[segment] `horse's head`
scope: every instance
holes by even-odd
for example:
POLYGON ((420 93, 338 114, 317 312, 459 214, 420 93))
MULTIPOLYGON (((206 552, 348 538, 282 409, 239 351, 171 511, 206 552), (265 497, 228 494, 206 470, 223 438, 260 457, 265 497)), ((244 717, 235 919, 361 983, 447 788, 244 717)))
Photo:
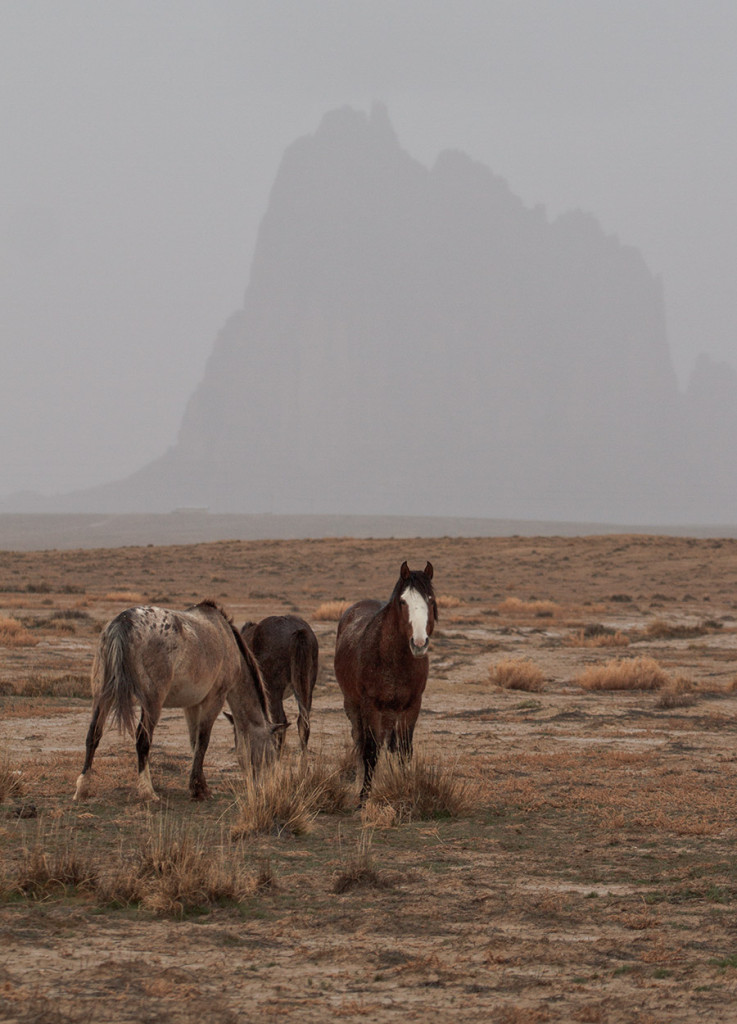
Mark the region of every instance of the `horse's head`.
POLYGON ((401 566, 399 579, 395 592, 399 605, 402 620, 406 628, 411 653, 416 657, 426 656, 429 649, 429 639, 433 632, 438 615, 436 601, 432 584, 433 565, 428 561, 424 571, 411 571, 406 560, 401 566))

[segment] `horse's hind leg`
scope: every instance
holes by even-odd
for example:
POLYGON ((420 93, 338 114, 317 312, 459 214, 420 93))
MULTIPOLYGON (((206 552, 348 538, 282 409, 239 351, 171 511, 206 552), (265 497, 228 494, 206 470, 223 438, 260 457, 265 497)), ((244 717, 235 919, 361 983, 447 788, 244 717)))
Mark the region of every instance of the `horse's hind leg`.
POLYGON ((106 715, 99 704, 94 704, 92 716, 86 739, 86 755, 82 771, 77 780, 73 800, 78 801, 87 798, 89 794, 91 769, 93 760, 102 735, 106 715))
POLYGON ((138 773, 137 790, 139 797, 143 800, 159 801, 159 797, 154 790, 150 773, 149 757, 154 728, 158 721, 160 710, 148 711, 144 709, 141 713, 141 718, 136 731, 136 748, 138 763, 138 773))

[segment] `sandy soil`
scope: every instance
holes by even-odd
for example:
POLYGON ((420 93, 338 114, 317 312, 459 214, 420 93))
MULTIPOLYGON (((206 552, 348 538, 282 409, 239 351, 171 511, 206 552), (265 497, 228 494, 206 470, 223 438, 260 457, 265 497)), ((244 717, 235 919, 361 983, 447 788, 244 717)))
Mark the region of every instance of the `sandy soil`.
POLYGON ((240 1021, 282 1019, 394 1020, 672 1022, 737 1021, 735 814, 737 810, 737 541, 611 535, 585 538, 259 541, 75 551, 0 552, 0 619, 14 617, 31 637, 27 646, 0 646, 0 752, 22 780, 0 809, 0 850, 5 877, 12 881, 33 846, 57 830, 108 852, 156 816, 174 815, 197 826, 231 822, 238 778, 228 723, 218 722, 205 767, 215 798, 203 806, 186 800, 188 758, 182 713, 166 711, 155 737, 152 770, 163 804, 152 811, 133 800, 134 766, 131 744, 111 731, 102 741, 93 796, 84 806, 70 804, 90 711, 83 689, 100 625, 123 608, 143 600, 181 608, 209 595, 223 604, 237 623, 278 611, 296 611, 312 621, 321 644, 321 670, 313 713, 312 756, 339 758, 349 731, 332 671, 335 624, 314 615, 324 602, 390 594, 401 560, 434 562, 442 612, 416 741, 428 757, 452 759, 460 778, 477 788, 478 806, 465 816, 366 829, 359 810, 319 816, 308 836, 269 836, 243 844, 243 858, 269 867, 274 883, 238 907, 218 907, 177 920, 99 906, 78 893, 21 899, 7 883, 0 909, 0 1021, 240 1021), (637 655, 652 657, 671 675, 670 700, 660 691, 585 691, 576 680, 586 666, 637 655), (543 692, 504 690, 490 684, 489 668, 504 658, 531 659, 546 676, 543 692), (369 845, 374 881, 336 895, 333 882, 363 843, 369 845))

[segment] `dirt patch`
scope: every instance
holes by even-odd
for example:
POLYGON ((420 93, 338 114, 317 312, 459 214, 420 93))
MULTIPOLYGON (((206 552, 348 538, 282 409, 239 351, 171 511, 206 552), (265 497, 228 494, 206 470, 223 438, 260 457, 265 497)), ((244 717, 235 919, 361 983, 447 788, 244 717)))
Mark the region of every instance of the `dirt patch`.
POLYGON ((737 894, 734 849, 737 808, 737 632, 737 541, 609 535, 605 537, 221 542, 200 545, 0 554, 0 615, 18 619, 36 643, 0 649, 0 753, 20 782, 0 806, 0 846, 5 893, 0 909, 0 1019, 11 1021, 245 1021, 260 1018, 490 1021, 730 1021, 737 974, 733 922, 737 894), (313 714, 311 756, 339 762, 350 734, 331 666, 336 623, 311 619, 323 602, 389 595, 403 559, 434 563, 441 614, 416 741, 431 757, 448 758, 479 795, 477 808, 466 816, 367 828, 359 810, 319 815, 307 836, 271 835, 233 845, 228 838, 239 777, 228 722, 218 722, 204 766, 214 797, 204 806, 187 801, 188 749, 183 715, 166 710, 153 740, 152 772, 162 806, 144 808, 134 800, 135 765, 131 742, 111 730, 102 738, 92 799, 71 805, 90 712, 85 682, 101 625, 134 599, 184 607, 207 596, 222 602, 237 622, 292 610, 311 621, 321 644, 321 669, 313 714), (31 850, 73 847, 104 866, 123 862, 151 830, 173 821, 202 831, 271 881, 245 899, 162 918, 133 906, 114 908, 78 885, 25 897, 14 886, 31 850), (586 692, 575 683, 583 668, 623 656, 651 656, 682 686, 669 707, 657 691, 586 692), (534 693, 496 689, 488 679, 491 664, 509 657, 530 659, 544 672, 544 689, 534 693), (338 894, 334 881, 361 846, 374 873, 338 894))

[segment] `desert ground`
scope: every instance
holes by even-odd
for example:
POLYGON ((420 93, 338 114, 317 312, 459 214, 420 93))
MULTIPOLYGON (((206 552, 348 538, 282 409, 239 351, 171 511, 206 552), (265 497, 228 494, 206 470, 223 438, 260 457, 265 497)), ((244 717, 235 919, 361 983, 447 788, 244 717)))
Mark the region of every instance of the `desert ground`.
MULTIPOLYGON (((737 1020, 737 828, 737 539, 615 535, 603 536, 218 541, 198 544, 0 552, 0 1020, 24 1022, 179 1022, 443 1020, 499 1022, 724 1022, 737 1020), (72 803, 89 717, 88 676, 100 628, 121 609, 143 602, 181 608, 212 597, 237 623, 293 611, 310 621, 320 641, 321 663, 312 715, 309 763, 344 768, 350 732, 332 667, 336 620, 329 609, 365 596, 388 598, 404 558, 415 569, 432 560, 441 616, 431 644, 430 676, 415 739, 418 756, 464 796, 455 809, 422 815, 375 800, 360 809, 356 780, 345 805, 316 812, 304 830, 283 823, 260 835, 239 832, 246 790, 227 721, 218 720, 204 766, 213 799, 197 804, 188 799, 189 750, 182 712, 167 709, 152 741, 152 776, 162 801, 143 805, 136 798, 133 741, 110 728, 100 745, 90 800, 72 803), (192 836, 200 858, 251 880, 235 893, 222 889, 168 900, 122 899, 109 881, 140 864, 142 850, 167 849, 157 868, 163 876, 192 836), (631 674, 602 673, 599 689, 590 689, 591 670, 626 660, 631 674)), ((288 730, 285 758, 297 763, 295 725, 288 730)))

